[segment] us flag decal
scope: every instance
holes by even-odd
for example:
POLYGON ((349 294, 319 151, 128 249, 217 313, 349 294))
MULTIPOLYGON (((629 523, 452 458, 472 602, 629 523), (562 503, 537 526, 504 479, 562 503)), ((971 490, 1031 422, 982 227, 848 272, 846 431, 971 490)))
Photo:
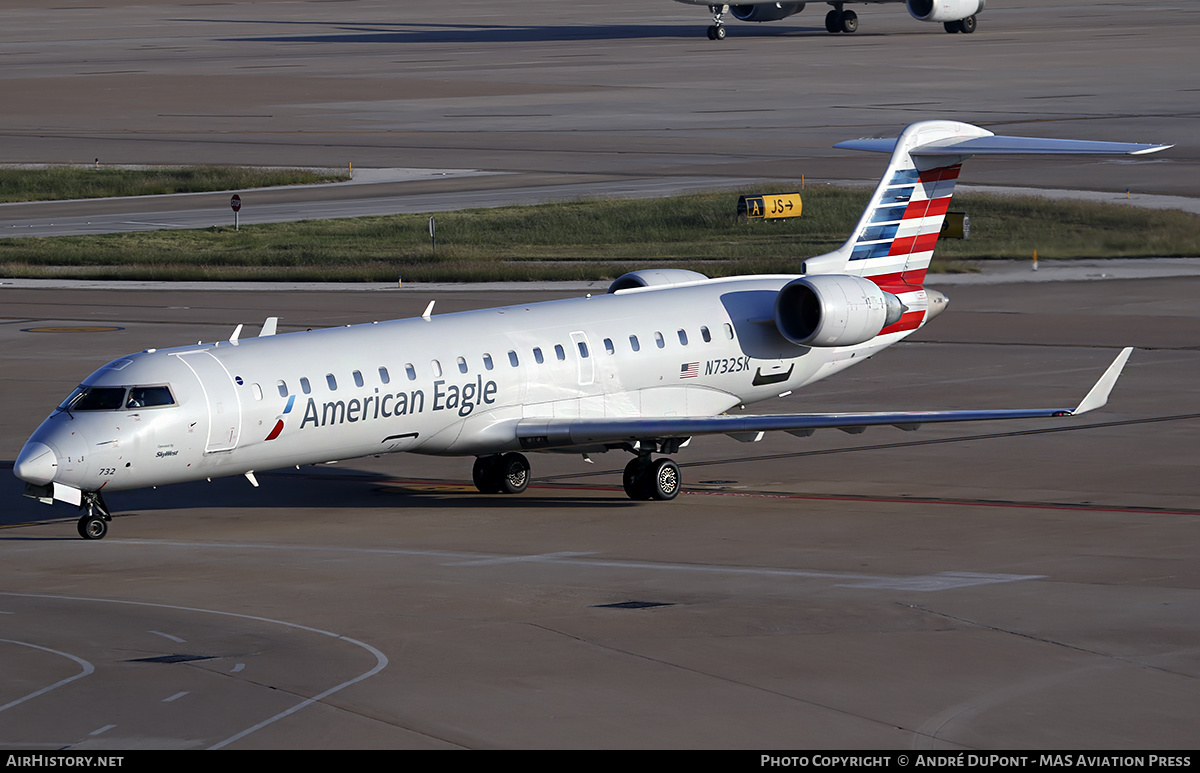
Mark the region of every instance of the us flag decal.
POLYGON ((691 378, 697 377, 699 372, 699 362, 693 362, 681 365, 680 379, 691 378))

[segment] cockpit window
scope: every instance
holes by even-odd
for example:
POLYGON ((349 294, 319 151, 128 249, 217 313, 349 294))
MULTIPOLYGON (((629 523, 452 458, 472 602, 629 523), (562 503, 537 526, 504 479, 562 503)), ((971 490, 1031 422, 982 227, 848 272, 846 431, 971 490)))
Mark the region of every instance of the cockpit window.
POLYGON ((169 387, 164 385, 157 386, 107 387, 80 386, 59 406, 59 410, 78 411, 95 411, 129 409, 174 405, 175 401, 169 387))
POLYGON ((146 386, 144 387, 134 387, 130 389, 128 400, 126 404, 126 408, 139 408, 171 405, 175 403, 168 386, 146 386))
POLYGON ((123 405, 126 392, 125 387, 96 387, 80 386, 72 394, 60 407, 65 410, 82 411, 113 410, 120 409, 123 405))

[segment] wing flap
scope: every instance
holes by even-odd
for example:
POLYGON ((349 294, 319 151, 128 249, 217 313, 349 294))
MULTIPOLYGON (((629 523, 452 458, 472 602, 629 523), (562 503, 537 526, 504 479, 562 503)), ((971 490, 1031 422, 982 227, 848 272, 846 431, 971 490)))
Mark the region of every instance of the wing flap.
POLYGON ((845 413, 725 415, 694 417, 666 417, 527 419, 517 421, 515 428, 516 436, 522 447, 531 450, 624 444, 651 443, 665 439, 717 434, 725 434, 744 442, 752 441, 767 431, 783 431, 798 436, 807 436, 817 429, 834 428, 856 435, 870 426, 891 425, 910 430, 927 423, 1029 419, 1066 417, 1091 411, 1104 405, 1133 349, 1127 348, 1120 353, 1076 408, 1055 408, 845 413))
POLYGON ((646 442, 668 438, 681 438, 701 435, 724 434, 744 442, 751 441, 768 431, 783 431, 800 436, 807 436, 817 429, 838 429, 851 434, 858 434, 870 426, 891 425, 912 428, 918 424, 972 421, 1026 419, 1071 416, 1074 412, 1069 408, 1049 409, 979 410, 924 412, 871 412, 867 413, 722 415, 703 417, 638 417, 605 419, 577 418, 522 420, 517 423, 515 430, 522 447, 531 450, 551 448, 646 442))

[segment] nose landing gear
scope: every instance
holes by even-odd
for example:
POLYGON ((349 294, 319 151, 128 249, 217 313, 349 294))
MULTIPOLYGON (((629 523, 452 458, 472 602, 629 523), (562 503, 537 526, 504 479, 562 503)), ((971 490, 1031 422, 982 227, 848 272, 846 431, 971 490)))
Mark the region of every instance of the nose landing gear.
POLYGON ((113 519, 100 492, 84 492, 81 507, 85 512, 77 522, 77 530, 81 537, 87 540, 99 540, 106 536, 108 529, 108 523, 113 519))
POLYGON ((724 40, 726 36, 726 30, 722 22, 723 16, 729 6, 725 5, 712 5, 709 10, 713 13, 713 24, 707 28, 707 36, 709 40, 724 40))

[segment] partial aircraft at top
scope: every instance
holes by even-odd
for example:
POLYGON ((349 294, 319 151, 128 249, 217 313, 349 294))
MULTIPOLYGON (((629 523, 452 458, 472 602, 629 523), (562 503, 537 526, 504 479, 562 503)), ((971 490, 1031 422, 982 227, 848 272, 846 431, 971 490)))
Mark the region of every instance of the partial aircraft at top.
MULTIPOLYGON (((976 14, 983 12, 987 0, 829 0, 830 11, 825 16, 825 29, 831 33, 855 33, 858 28, 858 16, 854 11, 845 9, 846 5, 859 4, 903 3, 912 17, 921 21, 943 24, 945 31, 951 33, 973 33, 977 26, 976 14)), ((710 40, 722 40, 727 36, 723 21, 725 12, 742 21, 759 22, 777 21, 802 12, 808 3, 752 0, 734 4, 714 4, 707 0, 675 0, 683 4, 707 6, 713 15, 713 24, 708 27, 707 33, 710 40)))
POLYGON ((684 269, 641 270, 622 276, 603 295, 440 315, 431 302, 420 318, 278 334, 276 317, 269 317, 256 338, 240 339, 240 324, 228 340, 133 353, 98 368, 42 422, 24 446, 13 467, 28 496, 71 503, 83 511, 77 526, 83 538, 103 538, 110 518, 104 492, 242 474, 257 487, 255 471, 398 452, 475 457, 472 480, 483 493, 520 493, 530 481, 529 451, 589 454, 615 450, 630 453, 622 484, 633 500, 671 500, 681 491, 680 470, 670 457, 696 436, 724 434, 749 443, 774 430, 804 437, 823 427, 855 432, 875 424, 915 430, 920 423, 1075 416, 1103 406, 1131 351, 1125 348, 1076 407, 1024 409, 758 415, 726 413, 748 404, 788 394, 858 363, 913 333, 946 308, 947 298, 923 283, 962 163, 971 155, 1044 154, 1145 154, 1168 146, 1009 137, 955 121, 927 121, 908 126, 898 138, 848 141, 837 147, 890 153, 890 162, 849 239, 833 252, 801 261, 796 274, 712 278, 684 269))

